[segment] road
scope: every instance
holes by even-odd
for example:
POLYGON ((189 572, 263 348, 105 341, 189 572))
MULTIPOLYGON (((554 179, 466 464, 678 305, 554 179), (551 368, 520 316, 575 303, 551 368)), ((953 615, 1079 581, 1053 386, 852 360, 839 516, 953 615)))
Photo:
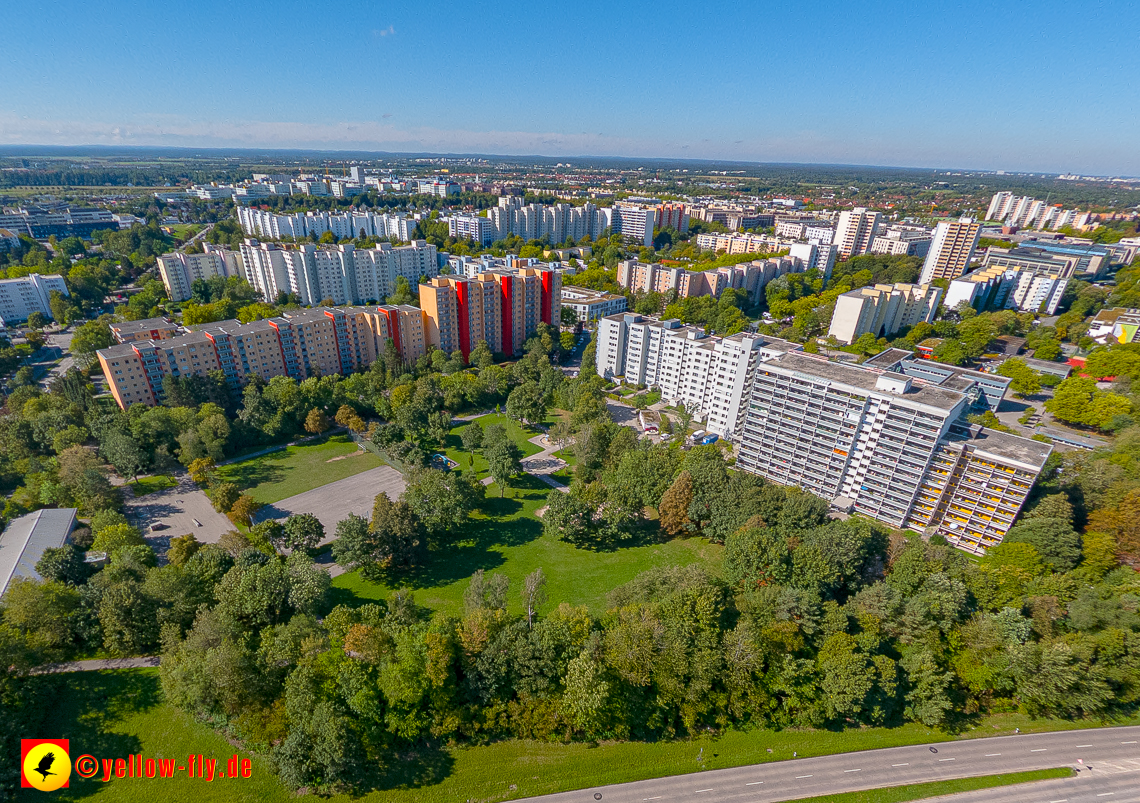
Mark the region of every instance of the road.
POLYGON ((966 794, 961 800, 975 802, 1058 803, 1140 801, 1140 726, 970 739, 941 743, 781 761, 745 767, 708 771, 532 798, 543 803, 645 803, 652 800, 667 803, 771 803, 798 798, 958 778, 1070 766, 1081 769, 1075 778, 1047 782, 1039 794, 1033 787, 966 794))

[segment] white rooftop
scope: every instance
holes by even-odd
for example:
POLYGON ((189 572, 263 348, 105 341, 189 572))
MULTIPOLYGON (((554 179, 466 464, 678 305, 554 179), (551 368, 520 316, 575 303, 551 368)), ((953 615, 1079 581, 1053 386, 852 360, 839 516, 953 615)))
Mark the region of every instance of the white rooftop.
POLYGON ((12 520, 0 535, 0 596, 6 591, 11 581, 17 577, 41 579, 34 567, 46 549, 62 547, 75 525, 77 512, 75 508, 43 509, 12 520))

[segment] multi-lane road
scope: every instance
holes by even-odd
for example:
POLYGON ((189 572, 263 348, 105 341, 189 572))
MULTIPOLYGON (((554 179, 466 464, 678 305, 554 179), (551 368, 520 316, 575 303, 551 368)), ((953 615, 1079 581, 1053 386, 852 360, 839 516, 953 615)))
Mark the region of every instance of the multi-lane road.
POLYGON ((958 778, 1070 766, 1078 770, 1075 777, 1003 789, 984 790, 952 796, 941 800, 969 803, 1130 803, 1140 802, 1140 727, 1122 727, 983 738, 781 761, 737 768, 709 771, 550 795, 530 800, 551 803, 768 803, 842 792, 864 790, 958 778))

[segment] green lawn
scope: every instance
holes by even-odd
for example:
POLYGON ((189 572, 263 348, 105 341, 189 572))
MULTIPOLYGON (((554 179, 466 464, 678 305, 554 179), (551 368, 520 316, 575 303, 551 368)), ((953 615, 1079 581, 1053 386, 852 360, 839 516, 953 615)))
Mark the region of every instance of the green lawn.
MULTIPOLYGON (((472 422, 462 424, 453 428, 444 445, 444 453, 459 464, 464 471, 471 471, 471 455, 462 448, 461 432, 472 423, 477 423, 485 430, 492 425, 498 424, 506 427, 508 436, 517 444, 524 458, 542 451, 541 447, 529 442, 529 439, 543 433, 539 431, 527 429, 505 415, 492 413, 478 418, 472 422)), ((474 457, 474 469, 478 478, 482 479, 487 476, 487 463, 477 451, 474 457)))
POLYGON ((295 446, 240 462, 218 467, 217 474, 220 481, 235 483, 259 502, 265 504, 272 503, 384 464, 375 454, 363 451, 346 435, 334 435, 325 440, 295 446))
POLYGON ((901 803, 957 793, 1073 776, 1073 769, 1066 767, 1052 769, 967 778, 837 794, 798 799, 797 803, 901 803))
MULTIPOLYGON (((535 477, 523 474, 515 479, 504 498, 499 498, 497 485, 488 486, 485 511, 475 513, 465 538, 444 551, 430 553, 427 564, 409 573, 394 575, 388 582, 372 583, 355 572, 335 577, 333 584, 339 602, 354 604, 386 598, 389 592, 406 584, 416 590, 417 603, 458 615, 462 612, 462 595, 471 575, 478 569, 506 574, 512 582, 509 609, 521 613, 521 602, 516 592, 525 576, 541 566, 547 578, 548 609, 564 601, 574 605, 587 605, 595 614, 604 611, 606 593, 650 567, 703 563, 717 573, 723 548, 700 539, 678 539, 661 543, 650 543, 601 552, 580 549, 543 534, 541 521, 533 514, 544 505, 550 487, 535 477)), ((466 454, 460 464, 467 466, 466 454)))
POLYGON ((177 484, 173 477, 168 475, 156 475, 148 477, 141 478, 135 482, 131 482, 130 485, 135 497, 143 496, 166 488, 173 487, 177 484))
MULTIPOLYGON (((795 750, 802 757, 947 740, 946 735, 914 724, 892 729, 863 729, 842 733, 826 731, 729 731, 719 738, 641 743, 565 744, 511 740, 475 747, 449 748, 402 755, 388 775, 378 778, 378 790, 352 799, 369 803, 451 803, 465 800, 498 801, 668 775, 789 759, 795 750), (699 767, 695 758, 703 747, 704 761, 699 767)), ((234 748, 226 739, 163 701, 157 670, 123 670, 62 675, 44 733, 70 739, 73 760, 83 753, 107 759, 140 752, 146 757, 183 757, 195 753, 224 762, 235 753, 254 759, 251 779, 203 781, 189 778, 85 780, 72 775, 70 788, 56 793, 60 801, 95 799, 99 803, 147 801, 288 801, 294 796, 277 783, 266 760, 234 748)), ((830 803, 881 803, 1063 775, 1046 771, 904 787, 854 796, 819 798, 830 803)), ((1012 733, 1015 726, 1028 733, 1089 725, 1005 716, 986 719, 965 738, 1012 733)), ((21 800, 42 799, 33 792, 20 795, 21 800)))

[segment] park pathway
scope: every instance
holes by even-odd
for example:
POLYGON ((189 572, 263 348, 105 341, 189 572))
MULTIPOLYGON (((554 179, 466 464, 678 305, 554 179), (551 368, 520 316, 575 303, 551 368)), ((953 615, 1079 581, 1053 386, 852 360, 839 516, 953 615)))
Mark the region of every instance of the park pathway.
POLYGON ((31 674, 46 674, 141 668, 152 668, 160 665, 160 656, 138 657, 82 660, 49 664, 31 670, 31 674))

